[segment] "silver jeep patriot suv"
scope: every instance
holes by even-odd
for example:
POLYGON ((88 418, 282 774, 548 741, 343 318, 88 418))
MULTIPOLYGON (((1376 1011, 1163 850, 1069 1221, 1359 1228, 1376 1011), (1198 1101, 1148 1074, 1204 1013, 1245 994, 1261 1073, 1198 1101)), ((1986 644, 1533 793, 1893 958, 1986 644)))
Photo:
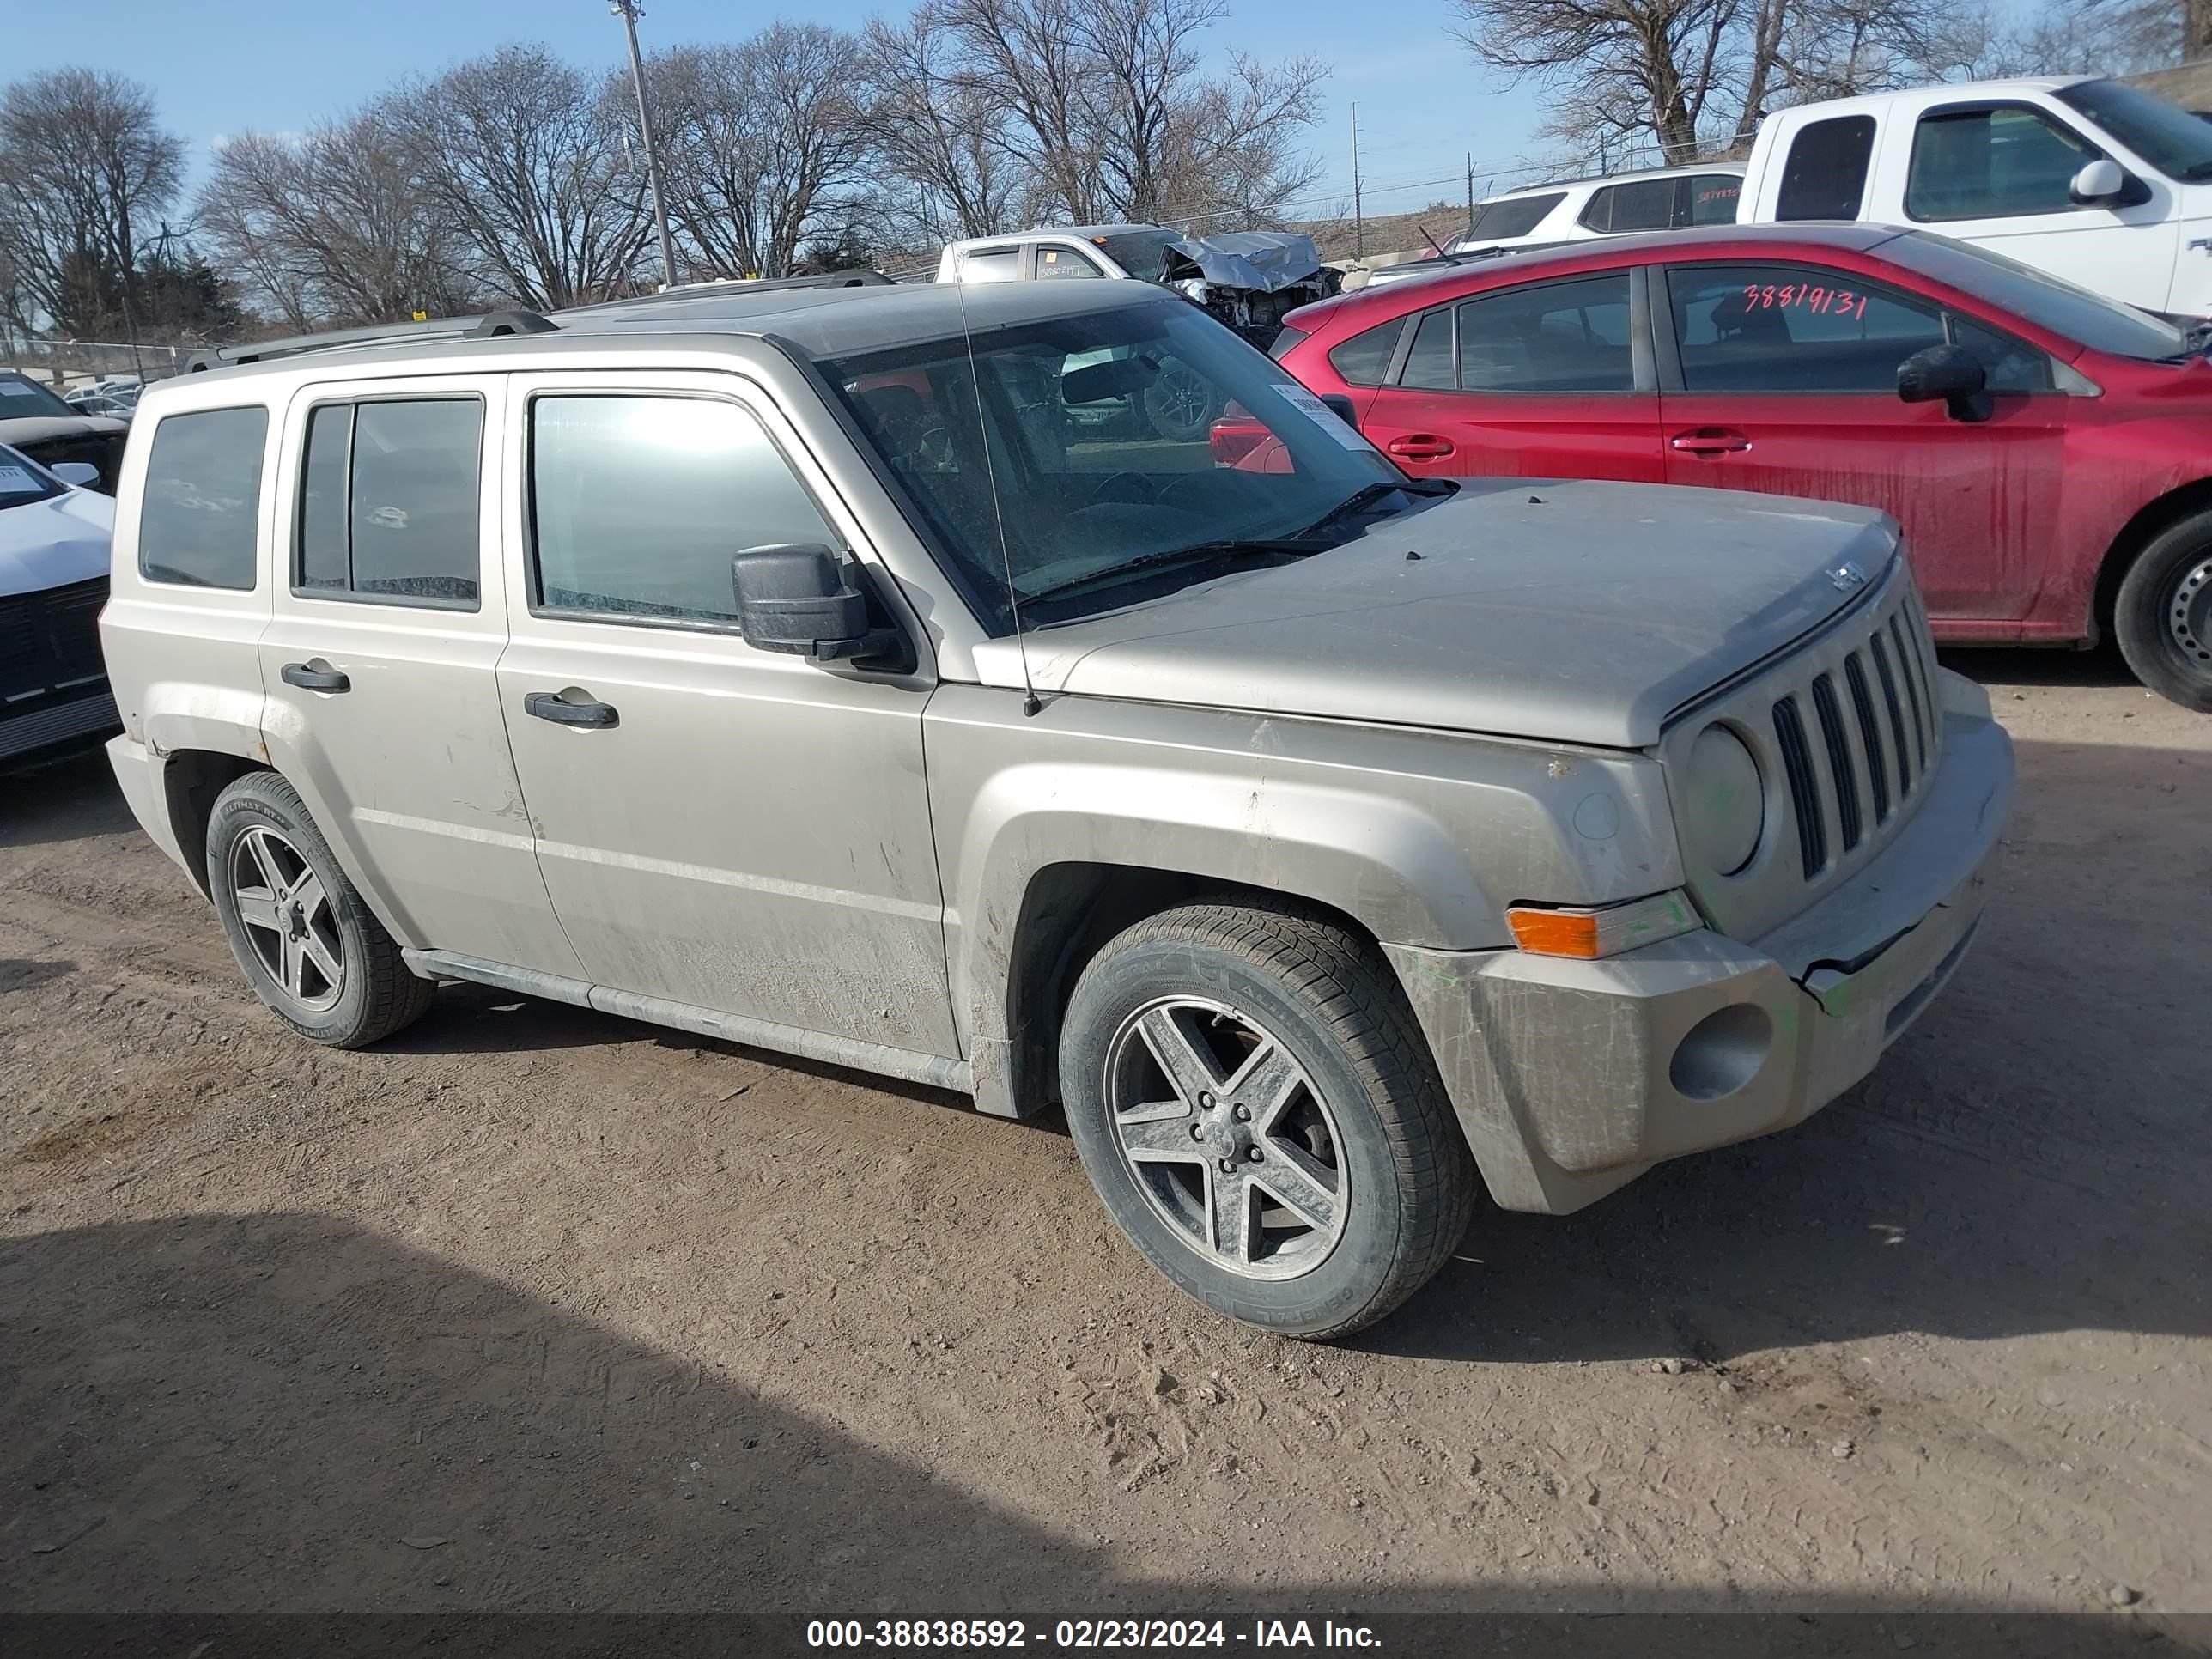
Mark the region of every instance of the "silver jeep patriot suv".
POLYGON ((2011 749, 1976 688, 1938 666, 1894 525, 1875 513, 1734 493, 1569 482, 1408 480, 1325 404, 1189 303, 1145 284, 726 289, 258 349, 147 392, 124 461, 103 641, 125 730, 110 751, 137 819, 212 900, 248 982, 277 1016, 314 1042, 368 1045, 422 1014, 437 980, 468 980, 971 1093, 984 1112, 1016 1116, 1060 1104, 1098 1194, 1133 1245, 1187 1292, 1237 1320, 1308 1338, 1356 1331, 1414 1292, 1455 1247, 1481 1184, 1508 1210, 1571 1212, 1666 1158, 1791 1126, 1864 1076, 1955 969, 1973 935, 2014 784, 2011 749), (1144 393, 1166 372, 1205 383, 1224 416, 1196 437, 1162 435, 1144 393))

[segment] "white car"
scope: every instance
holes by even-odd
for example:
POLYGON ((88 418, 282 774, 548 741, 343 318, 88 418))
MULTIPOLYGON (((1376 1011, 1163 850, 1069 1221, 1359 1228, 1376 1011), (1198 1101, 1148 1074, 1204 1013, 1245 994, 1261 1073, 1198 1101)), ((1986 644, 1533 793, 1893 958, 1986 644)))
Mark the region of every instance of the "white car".
POLYGON ((100 647, 96 622, 106 599, 114 506, 112 499, 82 487, 97 479, 97 469, 87 463, 64 462, 50 471, 15 450, 0 445, 0 761, 17 759, 107 730, 118 724, 100 647))
POLYGON ((1713 162, 1690 167, 1660 169, 1548 183, 1504 193, 1478 203, 1470 228, 1445 246, 1446 258, 1427 258, 1377 269, 1367 278, 1370 285, 1402 281, 1443 269, 1454 259, 1468 256, 1486 257, 1524 248, 1626 233, 1734 223, 1746 168, 1738 162, 1713 162))
POLYGON ((2191 320, 2212 317, 2212 125, 2149 92, 2109 79, 2052 77, 1942 86, 1808 104, 1774 112, 1759 128, 1738 216, 1747 224, 1838 219, 1920 228, 1980 246, 2141 309, 2191 320))

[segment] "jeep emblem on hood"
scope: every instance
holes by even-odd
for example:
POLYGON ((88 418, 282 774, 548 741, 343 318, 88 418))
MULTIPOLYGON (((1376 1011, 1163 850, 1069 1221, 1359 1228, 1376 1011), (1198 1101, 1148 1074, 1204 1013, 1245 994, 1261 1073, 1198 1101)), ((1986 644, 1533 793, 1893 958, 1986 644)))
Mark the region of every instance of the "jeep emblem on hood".
POLYGON ((1863 585, 1867 580, 1865 574, 1855 562, 1845 562, 1828 570, 1827 574, 1834 586, 1840 591, 1847 592, 1863 585))

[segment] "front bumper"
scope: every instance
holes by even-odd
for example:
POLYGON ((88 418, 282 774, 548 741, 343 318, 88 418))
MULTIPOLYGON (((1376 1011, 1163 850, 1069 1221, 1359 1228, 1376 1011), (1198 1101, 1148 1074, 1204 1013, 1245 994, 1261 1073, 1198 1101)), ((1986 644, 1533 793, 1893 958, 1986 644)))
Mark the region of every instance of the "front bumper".
POLYGON ((14 760, 78 742, 113 729, 121 724, 113 697, 104 686, 88 696, 45 701, 31 712, 14 713, 0 703, 0 760, 14 760))
POLYGON ((1772 933, 1747 945, 1705 930, 1595 963, 1509 951, 1466 953, 1385 945, 1422 1024, 1478 1164, 1497 1203, 1507 1209, 1563 1214, 1620 1187, 1660 1160, 1774 1132, 1800 1121, 1872 1071, 1883 1052, 1923 1011, 1963 959, 1981 918, 2014 786, 2010 739, 1968 696, 1948 700, 1943 760, 1911 823, 1859 872, 1772 933))

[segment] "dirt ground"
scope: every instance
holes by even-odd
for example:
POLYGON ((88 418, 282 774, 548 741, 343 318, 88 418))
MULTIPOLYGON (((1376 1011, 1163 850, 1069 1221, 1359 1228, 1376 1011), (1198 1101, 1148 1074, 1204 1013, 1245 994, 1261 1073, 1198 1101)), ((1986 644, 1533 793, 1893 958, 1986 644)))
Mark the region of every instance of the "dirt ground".
POLYGON ((1061 1127, 984 1120, 956 1099, 483 989, 448 988, 424 1022, 374 1053, 325 1054, 287 1036, 244 989, 211 913, 132 824, 97 755, 0 778, 0 1607, 27 1610, 741 1608, 843 1614, 1343 1602, 1437 1608, 1923 1607, 2072 1610, 2171 1634, 2212 1607, 2212 722, 2150 698, 2106 659, 1955 655, 1986 683, 2018 743, 2024 785, 1994 913, 1955 983, 1865 1085, 1795 1133, 1674 1164, 1572 1218, 1483 1214, 1448 1272, 1397 1317, 1351 1346, 1315 1348, 1248 1334, 1186 1304, 1108 1229, 1061 1127))

